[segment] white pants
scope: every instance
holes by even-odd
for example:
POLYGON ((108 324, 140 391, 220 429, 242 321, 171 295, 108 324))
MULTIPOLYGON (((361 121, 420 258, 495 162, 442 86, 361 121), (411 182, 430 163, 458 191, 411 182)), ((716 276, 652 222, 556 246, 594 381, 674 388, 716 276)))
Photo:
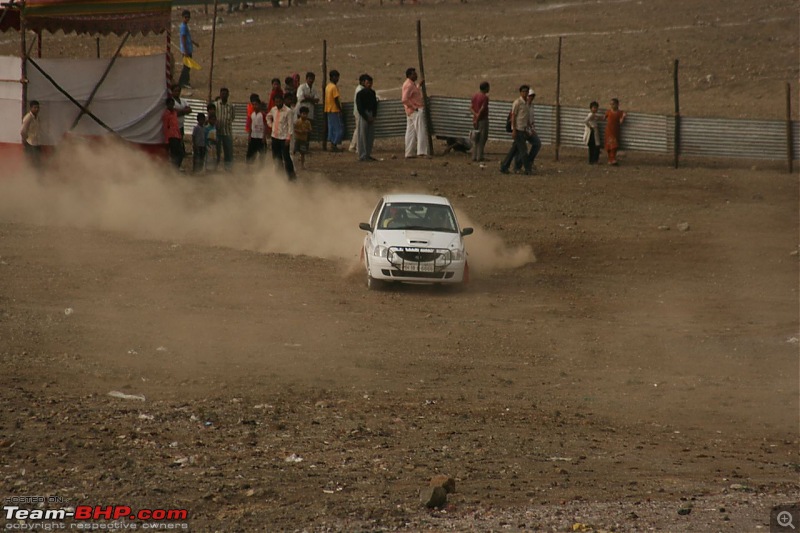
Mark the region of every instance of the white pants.
POLYGON ((411 115, 407 115, 407 127, 405 137, 405 157, 428 155, 429 151, 426 123, 423 109, 415 110, 411 115))

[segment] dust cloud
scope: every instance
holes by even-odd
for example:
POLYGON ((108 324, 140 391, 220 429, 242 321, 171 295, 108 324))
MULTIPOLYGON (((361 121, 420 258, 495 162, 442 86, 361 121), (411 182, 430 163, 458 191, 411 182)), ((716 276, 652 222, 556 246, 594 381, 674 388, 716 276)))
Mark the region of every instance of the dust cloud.
MULTIPOLYGON (((353 264, 357 262, 363 234, 357 224, 368 219, 379 197, 376 192, 338 185, 318 177, 292 183, 271 170, 271 164, 259 171, 198 177, 175 172, 163 162, 144 155, 139 151, 114 142, 90 143, 77 141, 66 147, 62 146, 48 162, 46 174, 37 175, 27 168, 0 179, 0 220, 45 226, 62 226, 118 232, 137 238, 205 244, 270 253, 280 253, 340 260, 353 264)), ((509 249, 499 236, 478 229, 467 241, 471 262, 481 271, 497 268, 513 268, 535 260, 529 247, 509 249)))

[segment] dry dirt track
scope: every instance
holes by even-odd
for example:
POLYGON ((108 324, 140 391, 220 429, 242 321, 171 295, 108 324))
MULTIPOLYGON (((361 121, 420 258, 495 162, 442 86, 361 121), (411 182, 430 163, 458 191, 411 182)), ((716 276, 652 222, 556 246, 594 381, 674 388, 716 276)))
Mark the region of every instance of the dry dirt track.
MULTIPOLYGON (((669 168, 664 161, 629 158, 620 169, 588 168, 574 152, 568 162, 541 161, 539 176, 529 177, 492 175, 455 154, 410 164, 389 158, 400 147, 384 145, 381 163, 358 168, 348 155, 314 155, 328 176, 307 172, 298 188, 289 188, 273 176, 240 176, 180 188, 186 202, 170 191, 183 177, 120 179, 82 191, 80 206, 67 190, 82 189, 76 183, 4 187, 2 238, 2 471, 6 495, 56 494, 78 504, 120 503, 134 507, 188 507, 193 529, 228 531, 312 529, 500 529, 504 523, 525 529, 568 529, 576 521, 599 529, 750 530, 768 523, 768 506, 797 499, 797 197, 797 179, 777 171, 736 168, 669 168), (478 229, 476 255, 487 258, 486 234, 502 237, 506 252, 531 244, 538 261, 510 269, 475 268, 473 283, 462 293, 407 287, 380 293, 366 292, 361 273, 352 266, 359 243, 358 230, 343 231, 337 247, 349 250, 339 259, 247 251, 269 248, 270 237, 283 232, 315 247, 301 226, 315 226, 315 215, 341 211, 335 224, 354 229, 380 191, 399 188, 447 194, 478 229), (415 495, 431 475, 442 472, 457 478, 447 513, 424 511, 415 495), (197 213, 212 220, 237 197, 246 213, 227 213, 216 235, 190 234, 185 224, 197 213), (255 222, 247 239, 237 240, 242 225, 294 201, 300 214, 281 213, 282 226, 270 229, 255 222), (146 396, 145 402, 107 397, 112 389, 146 396), (680 505, 696 497, 691 515, 677 515, 680 505), (117 200, 137 206, 129 214, 117 200)), ((93 180, 91 164, 69 171, 93 180)))
MULTIPOLYGON (((218 176, 201 181, 170 175, 138 157, 112 148, 104 154, 78 147, 43 179, 3 175, 0 190, 0 497, 57 495, 74 504, 188 509, 194 531, 373 530, 571 530, 576 522, 596 531, 766 531, 771 505, 800 500, 798 446, 798 180, 773 163, 690 161, 677 171, 666 160, 628 152, 619 168, 587 167, 582 151, 567 151, 554 163, 552 147, 544 147, 536 177, 504 176, 494 170, 505 144, 490 145, 490 165, 482 170, 458 154, 406 163, 396 142, 378 146, 379 164, 358 165, 349 154, 315 154, 296 188, 269 174, 218 176), (410 287, 370 294, 355 263, 361 236, 358 228, 380 194, 394 189, 446 194, 477 230, 470 239, 474 280, 463 293, 410 287), (455 477, 457 488, 444 511, 427 511, 416 495, 437 472, 455 477), (108 397, 113 390, 146 397, 144 402, 108 397)), ((754 75, 740 85, 718 89, 733 102, 728 114, 719 93, 698 85, 691 101, 703 101, 711 114, 754 116, 752 103, 763 90, 766 110, 781 106, 766 86, 796 75, 796 5, 738 1, 718 10, 720 34, 695 45, 702 57, 749 57, 756 43, 795 51, 758 64, 770 83, 754 75), (763 25, 734 26, 730 12, 757 14, 763 25), (776 32, 762 39, 757 31, 765 25, 776 32)), ((550 10, 556 18, 534 23, 580 25, 616 6, 639 28, 668 22, 665 2, 616 2, 550 10)), ((637 111, 669 112, 668 90, 633 107, 637 111)), ((334 3, 352 21, 374 9, 334 3)), ((470 94, 477 78, 452 84, 458 94, 470 94)), ((605 78, 584 92, 603 96, 611 78, 605 78)), ((486 4, 472 1, 467 8, 443 2, 434 9, 475 9, 486 4)), ((740 70, 720 59, 715 68, 736 77, 740 70)), ((638 98, 632 89, 618 92, 625 104, 638 98)), ((675 27, 692 14, 674 8, 675 27)), ((448 63, 432 51, 425 66, 448 63)), ((619 86, 635 87, 637 68, 619 86)), ((407 59, 391 61, 380 81, 407 59)), ((523 2, 497 2, 505 9, 525 7, 523 2)), ((501 35, 501 25, 487 23, 492 35, 501 35)), ((642 70, 654 54, 640 53, 642 70)), ((252 90, 240 82, 235 95, 252 90)))

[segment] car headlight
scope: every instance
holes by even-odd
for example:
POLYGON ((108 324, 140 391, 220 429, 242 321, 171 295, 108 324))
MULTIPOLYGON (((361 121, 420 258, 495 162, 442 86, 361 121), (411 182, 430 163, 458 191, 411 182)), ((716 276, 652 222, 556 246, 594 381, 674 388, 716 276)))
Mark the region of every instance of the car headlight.
POLYGON ((373 253, 374 256, 379 257, 386 258, 388 254, 388 247, 380 245, 379 245, 374 248, 373 253))
POLYGON ((455 261, 459 261, 463 260, 465 256, 465 252, 461 249, 452 249, 450 250, 451 254, 451 259, 455 261))

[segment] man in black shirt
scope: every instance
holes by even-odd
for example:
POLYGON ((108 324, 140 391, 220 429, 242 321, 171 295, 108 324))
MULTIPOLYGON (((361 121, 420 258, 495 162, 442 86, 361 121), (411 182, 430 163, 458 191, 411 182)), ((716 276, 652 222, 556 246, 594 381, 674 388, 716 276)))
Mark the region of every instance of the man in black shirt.
POLYGON ((359 161, 367 162, 376 160, 371 155, 374 139, 374 124, 377 113, 378 102, 376 94, 372 87, 373 83, 373 78, 368 75, 364 75, 364 88, 358 92, 356 99, 356 108, 361 119, 358 128, 358 153, 359 161))

